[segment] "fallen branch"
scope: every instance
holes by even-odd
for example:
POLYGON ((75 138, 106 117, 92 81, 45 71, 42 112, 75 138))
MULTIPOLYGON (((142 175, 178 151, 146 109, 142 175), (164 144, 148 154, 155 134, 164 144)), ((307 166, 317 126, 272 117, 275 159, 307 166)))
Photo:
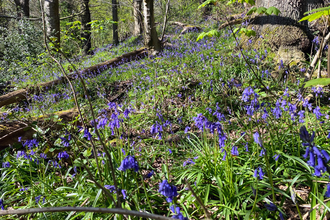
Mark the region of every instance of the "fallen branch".
MULTIPOLYGON (((49 90, 53 86, 67 82, 65 77, 61 77, 55 80, 39 84, 33 87, 18 90, 7 94, 0 97, 0 107, 19 102, 19 101, 24 100, 31 94, 34 93, 49 90)), ((97 75, 99 70, 103 71, 107 69, 115 67, 131 61, 140 59, 146 56, 147 52, 145 48, 142 48, 137 50, 112 59, 108 61, 100 63, 96 65, 92 66, 80 71, 79 75, 80 74, 86 77, 89 76, 93 76, 97 75)), ((77 74, 73 73, 68 76, 70 80, 74 80, 77 78, 77 74)))
POLYGON ((0 216, 9 215, 20 214, 18 215, 31 214, 37 213, 52 212, 67 212, 71 211, 84 212, 105 213, 109 213, 126 215, 152 219, 159 220, 173 220, 173 218, 166 217, 158 215, 146 213, 147 212, 141 212, 128 210, 117 208, 111 209, 105 208, 83 207, 47 207, 45 208, 33 208, 29 209, 9 210, 4 210, 0 211, 0 216))

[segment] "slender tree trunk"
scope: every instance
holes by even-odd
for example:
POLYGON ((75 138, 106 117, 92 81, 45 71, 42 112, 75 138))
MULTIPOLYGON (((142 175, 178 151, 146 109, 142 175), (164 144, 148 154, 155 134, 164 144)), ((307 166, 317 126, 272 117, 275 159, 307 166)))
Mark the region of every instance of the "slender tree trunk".
POLYGON ((84 52, 84 56, 85 55, 91 54, 91 23, 90 25, 91 20, 91 16, 89 8, 89 0, 83 0, 82 5, 83 14, 81 16, 81 32, 82 44, 82 48, 84 52))
POLYGON ((113 43, 114 45, 118 45, 119 44, 118 29, 118 5, 117 0, 112 0, 112 11, 113 21, 116 23, 113 23, 113 43))
POLYGON ((29 0, 14 0, 16 5, 17 15, 18 18, 27 17, 31 16, 30 15, 29 4, 29 0))
POLYGON ((154 14, 154 1, 152 0, 143 0, 143 4, 144 4, 143 8, 144 14, 144 28, 145 26, 144 38, 145 46, 151 49, 153 49, 157 51, 160 51, 161 49, 161 44, 157 34, 155 23, 154 14))
POLYGON ((46 32, 47 36, 51 39, 54 37, 55 37, 54 42, 55 46, 58 47, 60 46, 60 29, 59 10, 59 0, 45 0, 44 4, 45 18, 46 28, 46 32))
POLYGON ((143 29, 142 28, 142 0, 134 0, 133 3, 133 7, 134 25, 133 34, 134 36, 138 36, 138 35, 142 34, 143 29))

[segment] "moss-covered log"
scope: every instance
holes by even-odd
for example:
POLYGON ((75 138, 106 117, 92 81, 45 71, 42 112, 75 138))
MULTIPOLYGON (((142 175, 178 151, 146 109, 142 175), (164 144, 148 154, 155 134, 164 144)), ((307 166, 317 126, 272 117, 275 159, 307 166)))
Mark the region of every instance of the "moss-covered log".
MULTIPOLYGON (((31 121, 30 122, 20 121, 15 120, 13 121, 8 121, 0 122, 0 151, 11 145, 18 143, 18 139, 20 136, 23 140, 32 139, 34 133, 36 132, 31 125, 31 121)), ((74 108, 68 110, 57 112, 53 114, 44 115, 39 117, 33 118, 32 121, 36 122, 38 127, 43 128, 60 129, 62 126, 51 120, 56 114, 61 121, 62 122, 70 122, 74 120, 78 115, 78 110, 74 108)))
MULTIPOLYGON (((148 54, 145 48, 142 48, 137 50, 109 60, 92 66, 80 71, 79 75, 80 74, 85 77, 90 77, 94 76, 98 74, 100 70, 103 71, 107 69, 115 67, 129 62, 133 60, 137 60, 143 58, 148 54)), ((46 91, 56 85, 61 84, 66 82, 66 78, 64 76, 55 80, 38 84, 38 85, 31 87, 14 91, 0 97, 0 107, 19 102, 19 101, 24 100, 31 94, 38 92, 46 91)), ((77 79, 77 73, 73 73, 69 75, 69 79, 73 80, 77 79)))

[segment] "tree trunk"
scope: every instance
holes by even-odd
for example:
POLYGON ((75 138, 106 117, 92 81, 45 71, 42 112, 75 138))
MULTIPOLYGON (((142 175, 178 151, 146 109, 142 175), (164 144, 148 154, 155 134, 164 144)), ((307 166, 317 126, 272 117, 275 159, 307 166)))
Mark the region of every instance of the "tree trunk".
POLYGON ((29 9, 29 0, 14 0, 16 5, 17 15, 18 18, 27 17, 29 17, 30 14, 29 9))
POLYGON ((134 36, 138 36, 141 35, 143 30, 142 29, 142 0, 134 0, 133 3, 133 7, 134 25, 133 34, 134 36))
POLYGON ((83 14, 81 16, 81 29, 82 47, 84 55, 92 54, 91 53, 91 23, 90 25, 91 20, 91 16, 89 8, 89 0, 83 0, 82 5, 83 14))
POLYGON ((54 37, 55 38, 53 42, 55 45, 55 47, 59 47, 60 45, 60 28, 59 9, 59 0, 45 0, 44 4, 45 18, 46 28, 46 32, 47 36, 51 39, 54 37))
POLYGON ((161 44, 157 34, 155 23, 154 14, 154 1, 152 0, 143 0, 144 22, 144 30, 145 28, 144 36, 144 40, 145 46, 156 51, 160 51, 161 49, 161 44))
POLYGON ((118 5, 117 0, 112 0, 112 11, 113 21, 116 23, 113 23, 113 43, 114 45, 118 45, 119 44, 118 29, 118 5))

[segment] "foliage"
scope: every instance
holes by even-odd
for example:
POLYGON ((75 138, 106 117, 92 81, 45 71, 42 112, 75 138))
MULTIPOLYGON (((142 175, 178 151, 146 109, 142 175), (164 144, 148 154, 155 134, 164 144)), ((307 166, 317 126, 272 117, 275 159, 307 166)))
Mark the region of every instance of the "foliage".
POLYGON ((39 57, 44 51, 43 45, 39 43, 42 39, 42 33, 40 29, 38 29, 28 21, 24 20, 20 20, 17 24, 11 27, 7 28, 2 27, 0 30, 2 40, 0 44, 0 49, 3 54, 2 58, 0 60, 0 83, 11 80, 13 76, 19 77, 24 75, 40 65, 39 61, 40 57, 39 57))

